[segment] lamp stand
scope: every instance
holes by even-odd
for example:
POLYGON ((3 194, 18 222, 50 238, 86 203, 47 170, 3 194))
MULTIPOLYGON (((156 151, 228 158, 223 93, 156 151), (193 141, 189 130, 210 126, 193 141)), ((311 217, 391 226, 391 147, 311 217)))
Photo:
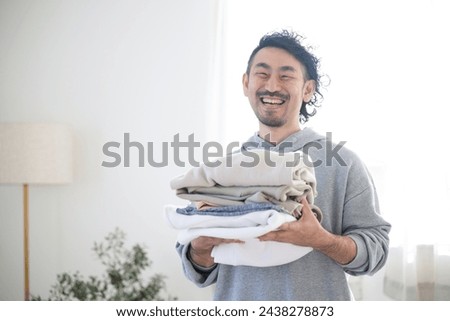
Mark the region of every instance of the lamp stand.
POLYGON ((23 210, 24 218, 23 222, 24 226, 24 242, 23 240, 24 246, 24 287, 25 285, 24 293, 24 297, 25 301, 29 301, 30 299, 29 273, 29 225, 28 202, 28 184, 23 184, 23 210))
MULTIPOLYGON (((18 184, 23 186, 23 255, 24 265, 23 276, 24 300, 29 301, 33 297, 30 292, 30 266, 29 217, 29 184, 66 184, 71 182, 73 178, 72 159, 73 140, 70 128, 66 125, 53 123, 7 122, 0 121, 0 184, 18 184)), ((0 255, 1 260, 4 255, 0 255)))

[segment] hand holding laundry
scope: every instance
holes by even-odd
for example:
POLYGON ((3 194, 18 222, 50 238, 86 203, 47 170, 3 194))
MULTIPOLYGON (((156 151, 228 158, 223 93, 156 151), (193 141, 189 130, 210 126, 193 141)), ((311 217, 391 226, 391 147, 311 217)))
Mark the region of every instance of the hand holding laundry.
POLYGON ((315 216, 306 198, 303 198, 301 202, 303 206, 301 211, 302 215, 299 220, 282 224, 277 230, 268 233, 258 238, 262 241, 273 241, 289 243, 296 245, 317 248, 323 244, 324 234, 328 233, 322 226, 315 216))
POLYGON ((297 221, 284 223, 275 231, 267 233, 258 239, 262 241, 274 241, 288 243, 312 248, 321 252, 330 257, 340 264, 346 265, 354 259, 353 253, 357 251, 355 241, 350 237, 343 235, 335 235, 324 229, 315 217, 311 208, 306 199, 302 199, 302 217, 297 221))
POLYGON ((191 241, 190 248, 190 254, 195 263, 206 268, 207 268, 215 264, 214 259, 211 254, 214 247, 221 244, 240 243, 244 243, 243 241, 239 240, 214 237, 201 236, 191 241))

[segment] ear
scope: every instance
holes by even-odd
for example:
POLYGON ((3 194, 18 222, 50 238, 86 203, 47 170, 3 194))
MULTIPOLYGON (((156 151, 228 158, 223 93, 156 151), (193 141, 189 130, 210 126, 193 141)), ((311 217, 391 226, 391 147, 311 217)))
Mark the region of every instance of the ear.
POLYGON ((248 97, 248 89, 249 79, 247 73, 244 73, 242 77, 243 91, 245 96, 248 97))
POLYGON ((307 80, 303 88, 303 101, 308 102, 310 101, 314 93, 316 88, 315 81, 313 80, 307 80))

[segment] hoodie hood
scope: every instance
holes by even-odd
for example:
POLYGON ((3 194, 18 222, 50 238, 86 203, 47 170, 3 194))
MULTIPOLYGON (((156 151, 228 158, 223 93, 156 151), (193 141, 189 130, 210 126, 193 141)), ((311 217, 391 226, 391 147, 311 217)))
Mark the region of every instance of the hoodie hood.
POLYGON ((257 131, 253 136, 249 138, 247 142, 243 144, 242 148, 244 148, 247 150, 255 148, 260 148, 269 149, 273 151, 281 152, 293 152, 303 148, 306 145, 312 142, 317 141, 325 141, 326 137, 317 133, 313 129, 309 128, 306 128, 294 133, 281 142, 279 144, 275 145, 265 140, 259 136, 257 131))

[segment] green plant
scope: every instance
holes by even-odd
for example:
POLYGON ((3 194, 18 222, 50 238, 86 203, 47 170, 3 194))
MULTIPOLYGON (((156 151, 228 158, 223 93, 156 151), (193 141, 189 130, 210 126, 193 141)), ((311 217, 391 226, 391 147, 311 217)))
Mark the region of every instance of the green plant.
MULTIPOLYGON (((86 280, 78 271, 74 273, 64 273, 57 275, 57 283, 52 286, 48 300, 75 300, 88 301, 101 300, 105 301, 109 300, 116 301, 127 300, 131 301, 148 300, 165 300, 159 293, 165 287, 164 276, 160 274, 155 274, 146 281, 143 280, 142 273, 145 269, 150 267, 152 263, 149 259, 145 250, 141 245, 136 244, 130 249, 124 248, 125 233, 117 228, 105 237, 105 242, 98 243, 94 243, 93 250, 107 270, 101 277, 89 276, 86 280)), ((43 300, 40 296, 33 296, 32 300, 43 300)), ((176 298, 166 298, 172 300, 176 298)))

